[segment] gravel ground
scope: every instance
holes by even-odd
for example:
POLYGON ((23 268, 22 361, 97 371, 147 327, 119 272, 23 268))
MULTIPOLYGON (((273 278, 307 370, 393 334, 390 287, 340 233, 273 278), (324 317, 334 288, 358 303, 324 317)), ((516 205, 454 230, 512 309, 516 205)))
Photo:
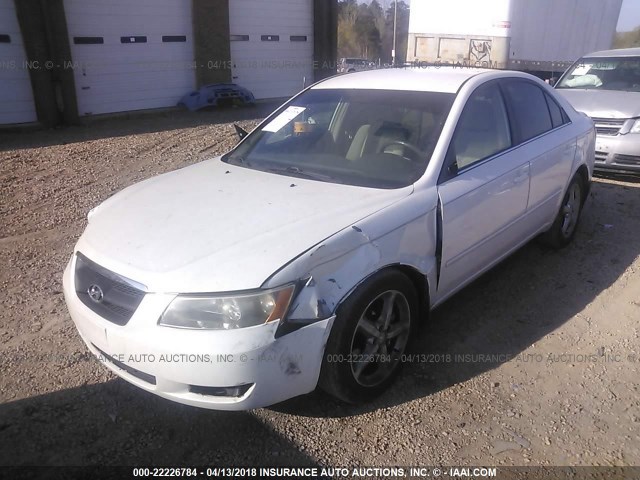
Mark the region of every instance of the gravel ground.
POLYGON ((627 179, 597 179, 574 244, 558 253, 530 244, 433 313, 415 343, 414 353, 426 355, 407 365, 392 390, 371 404, 357 408, 338 404, 319 391, 267 409, 238 413, 201 410, 167 402, 119 380, 88 355, 66 311, 61 290, 61 273, 84 226, 87 211, 116 191, 145 178, 190 164, 227 150, 236 142, 230 120, 250 129, 272 106, 194 114, 180 113, 94 121, 90 126, 0 135, 0 465, 182 464, 365 465, 640 465, 640 347, 638 322, 640 311, 640 182, 627 179))

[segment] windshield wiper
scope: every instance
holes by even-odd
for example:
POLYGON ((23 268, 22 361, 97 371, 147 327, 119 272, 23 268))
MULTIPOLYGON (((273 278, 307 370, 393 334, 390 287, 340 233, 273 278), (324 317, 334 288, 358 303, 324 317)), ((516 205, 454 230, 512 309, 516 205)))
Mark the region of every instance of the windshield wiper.
POLYGON ((243 165, 249 167, 252 165, 242 156, 240 155, 233 156, 235 155, 230 155, 228 158, 229 163, 235 164, 238 165, 243 165))
POLYGON ((310 179, 323 181, 336 182, 335 178, 328 175, 318 173, 310 171, 303 170, 296 166, 289 166, 287 167, 271 167, 267 170, 274 173, 284 173, 293 176, 310 179))

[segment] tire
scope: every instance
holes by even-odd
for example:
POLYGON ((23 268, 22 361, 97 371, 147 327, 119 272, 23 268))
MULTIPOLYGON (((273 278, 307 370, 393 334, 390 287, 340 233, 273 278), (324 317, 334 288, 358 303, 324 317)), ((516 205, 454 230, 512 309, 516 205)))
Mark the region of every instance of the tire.
POLYGON ((540 238, 541 242, 555 249, 560 249, 568 245, 573 239, 575 235, 586 196, 586 192, 584 182, 579 174, 576 174, 570 183, 554 222, 548 231, 544 232, 540 238))
POLYGON ((398 375, 402 362, 402 357, 414 335, 417 323, 418 303, 416 291, 410 280, 397 270, 387 270, 370 278, 361 285, 340 305, 327 343, 318 385, 329 394, 347 403, 358 404, 371 400, 386 390, 398 375))

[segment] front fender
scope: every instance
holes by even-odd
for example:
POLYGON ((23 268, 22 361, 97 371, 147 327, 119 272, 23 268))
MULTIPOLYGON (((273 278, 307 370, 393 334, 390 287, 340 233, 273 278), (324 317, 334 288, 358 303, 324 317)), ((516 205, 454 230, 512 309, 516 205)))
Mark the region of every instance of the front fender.
POLYGON ((436 216, 437 194, 435 187, 415 192, 403 200, 364 219, 337 233, 309 250, 269 278, 264 284, 266 288, 294 281, 300 281, 300 289, 290 308, 287 319, 304 323, 329 317, 335 313, 339 305, 355 288, 372 275, 385 268, 400 265, 410 267, 426 277, 430 297, 434 295, 436 263, 436 216))

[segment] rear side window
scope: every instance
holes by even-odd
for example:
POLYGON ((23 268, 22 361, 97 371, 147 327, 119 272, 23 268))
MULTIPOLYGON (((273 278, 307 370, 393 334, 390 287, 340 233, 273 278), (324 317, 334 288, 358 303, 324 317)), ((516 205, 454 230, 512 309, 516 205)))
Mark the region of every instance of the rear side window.
POLYGON ((534 84, 525 81, 512 80, 504 83, 504 90, 511 108, 512 116, 512 120, 518 133, 518 138, 519 142, 523 142, 542 134, 554 128, 544 91, 534 84))
POLYGON ((551 96, 545 93, 545 96, 551 116, 553 128, 556 128, 566 123, 567 123, 567 118, 560 106, 556 102, 551 96))

